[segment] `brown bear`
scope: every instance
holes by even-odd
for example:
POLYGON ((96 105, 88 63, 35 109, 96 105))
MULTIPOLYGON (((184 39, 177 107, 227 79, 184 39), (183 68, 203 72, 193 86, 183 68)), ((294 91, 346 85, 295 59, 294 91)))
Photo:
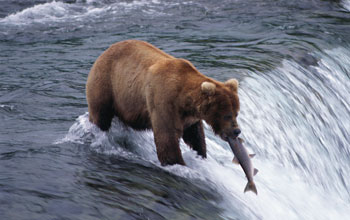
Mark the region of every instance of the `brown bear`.
POLYGON ((109 130, 113 116, 117 116, 122 122, 136 130, 153 129, 158 159, 162 165, 180 164, 185 165, 179 146, 180 138, 201 156, 206 159, 206 146, 202 120, 206 121, 212 128, 215 133, 225 140, 229 137, 235 138, 241 133, 236 120, 239 110, 238 83, 237 79, 231 79, 223 83, 207 77, 199 72, 189 61, 171 56, 150 44, 139 40, 126 40, 112 45, 98 57, 89 74, 86 86, 86 92, 89 114, 89 120, 104 131, 109 130))

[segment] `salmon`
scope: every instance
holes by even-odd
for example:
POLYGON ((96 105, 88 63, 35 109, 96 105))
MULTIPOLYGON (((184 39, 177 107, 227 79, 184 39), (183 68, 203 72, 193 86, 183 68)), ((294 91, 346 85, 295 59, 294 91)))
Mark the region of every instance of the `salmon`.
POLYGON ((251 163, 251 158, 255 156, 255 154, 251 154, 249 155, 247 151, 243 145, 242 144, 243 140, 239 138, 231 139, 233 138, 228 138, 228 142, 235 156, 233 160, 234 163, 240 164, 242 168, 245 173, 248 182, 244 190, 244 192, 251 191, 257 194, 257 189, 253 179, 253 175, 254 177, 258 171, 258 170, 254 168, 252 162, 251 163))

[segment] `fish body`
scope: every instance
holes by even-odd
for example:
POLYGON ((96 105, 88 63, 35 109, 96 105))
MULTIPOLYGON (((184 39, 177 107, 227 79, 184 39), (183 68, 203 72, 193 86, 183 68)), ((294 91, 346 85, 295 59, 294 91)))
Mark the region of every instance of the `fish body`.
POLYGON ((233 139, 229 137, 228 142, 235 156, 235 157, 232 162, 238 163, 240 164, 242 168, 246 175, 248 182, 244 190, 244 192, 251 191, 257 194, 257 190, 254 182, 253 177, 258 171, 258 170, 254 168, 251 159, 254 155, 249 155, 246 149, 242 144, 242 140, 238 138, 233 139))

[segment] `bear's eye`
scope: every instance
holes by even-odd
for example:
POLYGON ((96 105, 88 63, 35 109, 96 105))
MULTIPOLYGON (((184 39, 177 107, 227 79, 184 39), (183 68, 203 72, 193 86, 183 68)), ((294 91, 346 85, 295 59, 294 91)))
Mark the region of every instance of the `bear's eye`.
POLYGON ((231 120, 232 118, 232 114, 228 114, 230 115, 225 115, 224 118, 224 120, 231 120))

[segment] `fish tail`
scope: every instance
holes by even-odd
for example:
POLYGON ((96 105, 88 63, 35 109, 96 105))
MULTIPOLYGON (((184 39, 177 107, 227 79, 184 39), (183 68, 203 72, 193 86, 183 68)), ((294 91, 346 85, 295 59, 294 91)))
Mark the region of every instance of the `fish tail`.
POLYGON ((252 191, 253 192, 257 195, 257 189, 254 182, 248 182, 244 190, 244 193, 248 191, 252 191))

